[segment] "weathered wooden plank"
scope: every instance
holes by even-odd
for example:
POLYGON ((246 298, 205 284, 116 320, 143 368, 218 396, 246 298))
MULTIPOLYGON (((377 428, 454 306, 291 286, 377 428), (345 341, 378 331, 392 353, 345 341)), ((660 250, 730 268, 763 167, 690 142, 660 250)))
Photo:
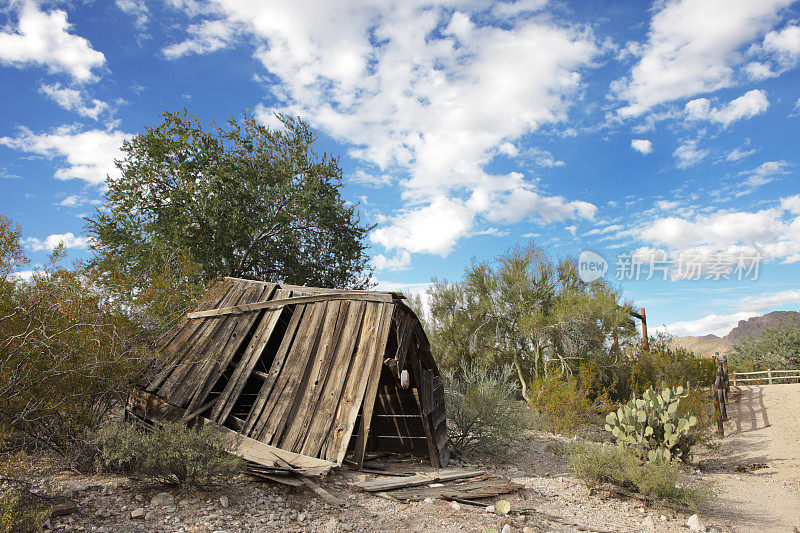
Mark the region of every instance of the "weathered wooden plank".
POLYGON ((378 293, 366 293, 338 292, 336 293, 320 294, 305 296, 299 296, 288 298, 256 302, 189 313, 188 318, 194 319, 244 313, 266 309, 272 309, 302 303, 314 303, 332 300, 359 300, 391 303, 394 300, 390 294, 378 293))
MULTIPOLYGON (((164 382, 183 360, 187 353, 187 340, 193 337, 197 332, 205 327, 205 323, 189 322, 188 318, 184 316, 178 324, 173 329, 177 331, 169 340, 157 343, 156 347, 164 363, 162 368, 147 386, 147 390, 153 392, 159 390, 164 382)), ((203 299, 202 306, 215 307, 224 302, 228 296, 234 289, 233 285, 219 281, 209 291, 208 298, 203 299)))
MULTIPOLYGON (((262 318, 252 338, 235 369, 210 417, 214 421, 221 423, 226 419, 238 398, 270 339, 284 309, 268 310, 262 318)), ((284 298, 290 295, 290 291, 282 290, 277 290, 273 296, 277 298, 284 298)))
POLYGON ((339 311, 345 318, 341 334, 341 340, 336 348, 330 370, 319 399, 316 411, 301 449, 301 453, 313 456, 319 456, 334 421, 340 399, 345 386, 346 378, 354 353, 356 342, 360 335, 362 322, 366 305, 364 301, 349 302, 346 313, 339 311))
POLYGON ((319 342, 307 380, 307 384, 303 392, 302 397, 298 396, 296 403, 298 407, 285 431, 280 447, 295 451, 300 451, 314 417, 331 368, 342 333, 347 314, 348 302, 332 301, 327 303, 327 307, 319 342))
POLYGON ((246 435, 253 436, 255 426, 260 420, 266 404, 279 378, 284 367, 287 355, 293 344, 299 327, 306 309, 306 305, 298 305, 295 309, 287 327, 286 331, 271 365, 267 376, 264 381, 252 408, 248 416, 243 432, 246 435))
MULTIPOLYGON (((208 394, 220 378, 258 317, 257 313, 249 316, 240 318, 232 317, 228 318, 217 333, 215 341, 208 347, 208 355, 192 378, 187 377, 185 381, 186 385, 185 392, 179 396, 173 397, 176 404, 182 406, 188 404, 188 409, 195 409, 205 401, 208 394)), ((253 286, 252 291, 248 290, 244 298, 251 299, 262 299, 272 293, 275 288, 275 284, 266 284, 259 286, 253 286)))
POLYGON ((326 473, 333 467, 339 466, 331 462, 298 454, 252 439, 207 419, 201 418, 203 425, 216 429, 234 441, 234 453, 249 461, 265 465, 288 466, 305 475, 322 475, 326 473))
POLYGON ((386 349, 387 337, 389 333, 394 306, 386 305, 382 310, 377 336, 375 349, 379 356, 375 358, 369 376, 362 406, 362 414, 361 427, 355 448, 354 459, 360 469, 363 465, 364 457, 378 388, 386 349))
MULTIPOLYGON (((157 390, 158 394, 169 401, 176 395, 176 391, 184 382, 191 371, 202 359, 202 355, 206 346, 212 339, 217 329, 223 325, 224 319, 217 318, 205 320, 192 337, 184 341, 179 348, 185 355, 175 369, 157 390)), ((238 302, 246 293, 246 286, 233 285, 224 297, 221 303, 227 305, 238 302)))
POLYGON ((382 306, 387 304, 372 302, 365 302, 363 317, 357 341, 345 373, 341 378, 343 385, 339 399, 332 417, 333 421, 328 435, 323 446, 325 458, 341 463, 346 453, 348 442, 361 406, 370 370, 376 357, 377 329, 379 324, 382 306))
POLYGON ((484 470, 473 470, 451 469, 431 473, 427 473, 401 478, 388 478, 354 483, 354 485, 367 492, 387 491, 436 483, 441 483, 480 476, 486 473, 484 470))
POLYGON ((291 413, 295 398, 305 385, 303 381, 314 355, 314 349, 320 333, 320 328, 326 309, 326 302, 309 304, 283 369, 261 415, 261 419, 254 428, 258 440, 270 443, 277 443, 281 436, 288 417, 291 413))

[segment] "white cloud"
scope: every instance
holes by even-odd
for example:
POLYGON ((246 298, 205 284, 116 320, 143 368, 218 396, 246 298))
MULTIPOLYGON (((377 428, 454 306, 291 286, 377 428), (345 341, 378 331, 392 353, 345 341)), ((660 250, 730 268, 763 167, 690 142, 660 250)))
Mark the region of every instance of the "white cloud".
POLYGON ((735 162, 739 161, 756 153, 756 149, 748 149, 744 146, 738 147, 732 150, 726 155, 725 159, 730 162, 735 162))
POLYGON ((184 41, 167 46, 163 50, 164 56, 169 59, 176 59, 193 53, 198 54, 210 53, 227 47, 234 39, 236 32, 235 25, 225 20, 209 20, 196 24, 191 25, 186 29, 190 37, 184 41))
POLYGON ((715 212, 682 217, 674 216, 656 218, 631 232, 639 240, 675 252, 687 252, 711 257, 718 253, 745 253, 758 254, 763 260, 781 260, 785 262, 800 262, 800 195, 782 198, 776 206, 755 211, 722 210, 715 212))
POLYGON ((41 11, 36 1, 27 0, 20 2, 12 2, 12 6, 17 7, 18 25, 0 33, 0 63, 18 67, 23 67, 33 64, 45 66, 52 72, 66 72, 76 80, 85 82, 94 78, 93 70, 102 67, 105 63, 105 57, 101 52, 94 50, 88 40, 70 32, 71 26, 68 22, 66 12, 62 10, 55 10, 48 13, 41 11))
POLYGON ((57 204, 64 207, 79 207, 87 204, 92 205, 100 205, 103 203, 99 200, 95 199, 89 199, 83 196, 79 195, 67 195, 62 201, 57 204))
POLYGON ((763 41, 763 48, 765 52, 772 54, 776 61, 785 69, 794 67, 800 57, 800 27, 793 25, 788 25, 780 31, 772 31, 767 34, 763 41))
POLYGON ((79 90, 63 87, 58 83, 53 84, 41 84, 38 91, 54 101, 63 108, 69 111, 73 111, 83 116, 98 120, 99 116, 110 109, 108 104, 97 99, 92 99, 90 105, 79 90))
POLYGON ((740 189, 737 193, 737 197, 752 192, 756 189, 775 180, 779 176, 787 174, 789 165, 788 161, 773 161, 763 163, 753 170, 740 172, 739 175, 746 179, 740 185, 740 189))
POLYGON ((76 131, 74 127, 63 126, 50 133, 36 134, 26 128, 20 128, 18 135, 14 137, 0 137, 0 144, 13 149, 46 157, 50 159, 65 159, 66 165, 56 170, 54 176, 59 180, 80 179, 95 185, 103 183, 107 175, 118 173, 113 160, 122 158, 121 145, 131 135, 118 131, 91 130, 80 132, 76 131))
POLYGON ((149 10, 143 0, 115 0, 115 3, 118 8, 127 14, 133 16, 135 19, 135 23, 138 28, 143 29, 147 24, 149 20, 149 10))
POLYGON ((752 90, 735 99, 720 108, 712 107, 710 101, 705 98, 701 98, 689 101, 685 106, 685 112, 688 119, 697 121, 701 120, 715 122, 727 127, 738 120, 751 118, 764 113, 770 105, 765 92, 761 90, 752 90))
POLYGON ((673 156, 677 159, 677 167, 683 169, 696 165, 709 155, 709 150, 699 148, 696 140, 689 140, 684 142, 673 152, 673 156))
POLYGON ((87 249, 90 243, 92 238, 76 236, 71 232, 62 234, 54 234, 50 235, 43 240, 33 237, 29 237, 24 240, 25 245, 33 251, 45 251, 52 252, 59 244, 63 244, 66 249, 87 249))
MULTIPOLYGON (((551 18, 523 16, 508 20, 509 11, 532 12, 538 2, 501 6, 502 20, 493 20, 486 1, 454 9, 421 1, 364 3, 356 0, 322 3, 306 0, 274 5, 215 0, 204 23, 221 22, 226 30, 234 27, 236 38, 246 38, 255 50, 254 55, 269 73, 270 87, 280 111, 302 116, 318 129, 351 146, 350 155, 366 163, 372 176, 391 172, 399 182, 405 208, 389 216, 387 222, 372 233, 371 240, 389 250, 404 250, 410 253, 447 254, 479 219, 509 223, 528 217, 542 221, 593 214, 594 206, 543 193, 529 177, 493 175, 484 168, 503 146, 507 154, 517 139, 546 125, 557 125, 566 119, 568 108, 580 96, 582 69, 591 68, 601 49, 589 27, 560 23, 551 18)), ((231 43, 231 33, 224 33, 212 47, 177 44, 167 48, 174 57, 192 51, 204 53, 231 43)), ((543 167, 564 164, 546 153, 530 154, 543 167)), ((199 24, 189 28, 189 43, 202 42, 199 24)), ((186 13, 198 16, 193 3, 186 13)))
POLYGON ((652 143, 650 140, 640 139, 632 139, 631 142, 631 147, 642 154, 645 155, 652 153, 653 149, 652 143))
POLYGON ((712 334, 722 337, 728 334, 733 328, 737 326, 739 321, 762 315, 768 312, 776 310, 797 309, 800 305, 800 290, 794 289, 771 293, 766 293, 756 296, 749 296, 730 304, 734 311, 729 314, 711 314, 692 321, 682 321, 669 324, 663 329, 676 336, 700 336, 712 334))
POLYGON ((735 85, 737 81, 737 70, 746 60, 745 47, 765 34, 778 20, 781 9, 791 4, 793 0, 668 0, 656 3, 658 7, 651 20, 647 44, 625 47, 641 56, 629 76, 614 83, 611 90, 627 104, 618 111, 621 116, 638 116, 659 104, 735 85))
POLYGON ((396 271, 408 269, 411 261, 411 257, 410 253, 404 250, 399 250, 393 258, 388 258, 383 254, 378 254, 372 258, 373 265, 377 271, 386 270, 396 271))

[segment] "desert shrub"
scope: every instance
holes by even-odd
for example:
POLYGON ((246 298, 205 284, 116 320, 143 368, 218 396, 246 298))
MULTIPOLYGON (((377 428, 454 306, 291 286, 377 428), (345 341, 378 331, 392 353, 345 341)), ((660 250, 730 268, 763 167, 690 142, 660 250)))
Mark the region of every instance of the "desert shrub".
POLYGON ((501 367, 497 369, 488 369, 482 366, 472 364, 458 371, 449 370, 443 373, 446 399, 450 444, 454 452, 461 455, 478 450, 495 454, 502 453, 508 445, 522 439, 524 430, 528 427, 526 416, 518 401, 519 386, 510 367, 501 367))
POLYGON ((139 479, 184 487, 196 487, 206 485, 219 476, 233 475, 240 469, 241 460, 230 453, 235 443, 228 437, 209 427, 190 428, 183 424, 166 422, 148 432, 128 423, 110 424, 99 429, 96 434, 96 441, 100 450, 97 466, 101 469, 120 472, 139 479))
POLYGON ((27 282, 12 274, 27 264, 20 241, 21 229, 6 218, 0 217, 0 424, 13 431, 13 441, 21 446, 41 448, 67 453, 80 441, 87 427, 93 427, 121 400, 150 357, 141 329, 127 315, 123 306, 110 304, 85 272, 58 267, 58 263, 63 257, 63 248, 57 248, 47 266, 36 270, 27 282))
POLYGON ((50 513, 43 501, 24 489, 16 486, 8 488, 0 489, 0 533, 38 532, 43 531, 43 525, 50 513))
POLYGON ((615 485, 623 489, 640 494, 650 501, 660 501, 691 508, 696 507, 705 501, 710 493, 709 487, 703 484, 685 485, 680 482, 680 466, 676 463, 657 462, 653 463, 640 461, 635 455, 623 448, 616 446, 579 442, 571 445, 567 451, 567 465, 570 471, 583 482, 588 488, 593 489, 605 483, 615 485))
POLYGON ((581 425, 589 422, 594 411, 591 404, 581 390, 578 381, 575 377, 550 374, 550 376, 531 379, 528 384, 528 401, 534 411, 540 415, 545 429, 551 432, 573 432, 581 425))
POLYGON ((653 339, 650 351, 641 350, 627 363, 629 378, 627 386, 618 391, 621 395, 619 399, 624 400, 634 395, 639 396, 649 388, 675 387, 688 382, 693 387, 707 387, 713 384, 716 373, 716 364, 713 358, 699 358, 693 353, 684 349, 671 347, 666 339, 653 339))
POLYGON ((605 429, 611 433, 619 445, 628 449, 641 459, 651 462, 662 461, 669 462, 674 459, 687 459, 691 447, 696 441, 692 431, 698 419, 690 413, 683 415, 678 411, 680 400, 689 394, 681 385, 675 388, 666 388, 659 393, 651 388, 645 391, 642 398, 634 398, 606 416, 605 429))

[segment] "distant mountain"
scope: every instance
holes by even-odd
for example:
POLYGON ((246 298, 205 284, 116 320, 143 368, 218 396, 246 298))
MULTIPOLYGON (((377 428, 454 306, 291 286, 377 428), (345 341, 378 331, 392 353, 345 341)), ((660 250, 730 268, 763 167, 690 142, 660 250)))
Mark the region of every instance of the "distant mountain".
POLYGON ((792 320, 800 320, 800 313, 793 311, 774 311, 761 316, 739 321, 738 325, 731 330, 726 336, 722 337, 716 335, 673 337, 672 342, 674 346, 684 348, 704 357, 713 356, 716 352, 727 353, 731 351, 734 345, 750 335, 757 336, 765 329, 792 320))

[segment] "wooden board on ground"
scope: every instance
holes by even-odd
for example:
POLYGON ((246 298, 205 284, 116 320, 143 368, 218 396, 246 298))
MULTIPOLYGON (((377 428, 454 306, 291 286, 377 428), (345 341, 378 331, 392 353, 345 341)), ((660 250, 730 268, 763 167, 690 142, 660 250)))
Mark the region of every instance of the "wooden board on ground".
POLYGON ((411 487, 387 492, 395 499, 401 501, 420 501, 430 497, 449 500, 471 500, 494 497, 504 494, 509 494, 521 490, 523 486, 508 479, 488 474, 483 474, 479 476, 447 483, 438 482, 424 486, 411 487))
POLYGON ((451 469, 430 473, 425 473, 399 479, 397 478, 381 479, 356 483, 354 485, 367 492, 376 492, 389 491, 434 483, 440 483, 473 477, 485 474, 484 470, 472 470, 451 469))

